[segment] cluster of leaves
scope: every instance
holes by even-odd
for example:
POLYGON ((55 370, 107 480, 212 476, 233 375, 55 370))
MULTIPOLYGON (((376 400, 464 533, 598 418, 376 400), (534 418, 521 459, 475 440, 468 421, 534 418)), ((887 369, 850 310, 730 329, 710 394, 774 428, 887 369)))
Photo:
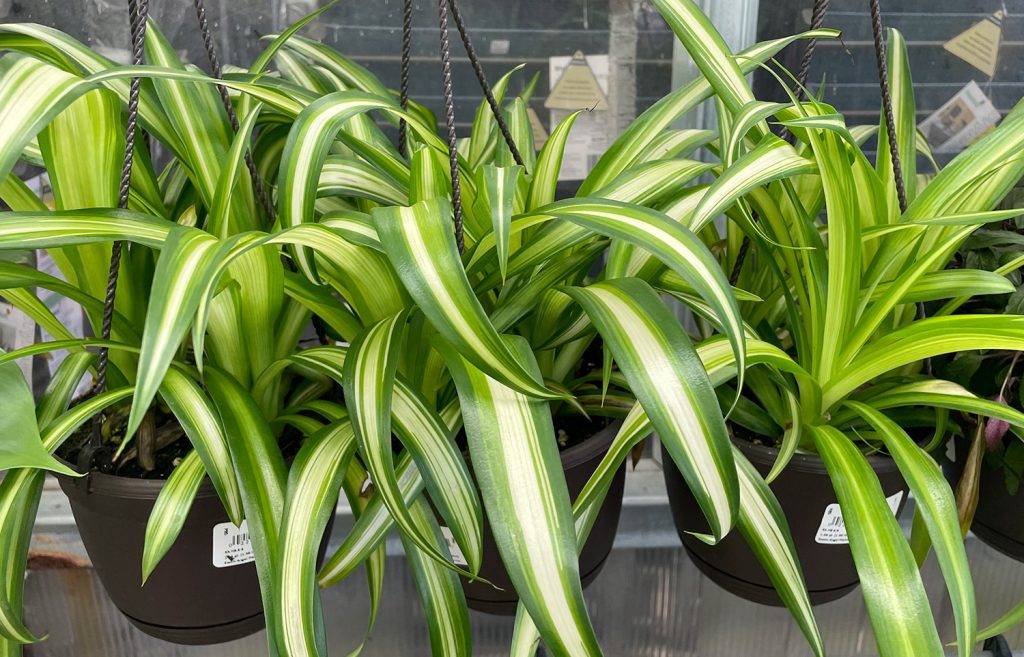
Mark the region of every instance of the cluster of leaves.
MULTIPOLYGON (((532 655, 540 638, 556 655, 601 655, 583 600, 576 558, 620 465, 639 441, 655 431, 709 519, 711 544, 738 529, 760 559, 816 654, 825 652, 784 515, 768 485, 798 449, 819 452, 839 496, 881 654, 939 655, 942 650, 914 559, 862 451, 884 449, 892 455, 916 498, 954 603, 962 655, 975 638, 974 596, 951 493, 930 458, 895 421, 908 406, 969 410, 1024 427, 1024 415, 912 370, 921 359, 969 348, 1019 349, 1024 342, 1024 318, 963 315, 915 320, 916 302, 1006 290, 1007 279, 987 272, 943 270, 952 253, 979 225, 1013 215, 992 210, 1024 169, 1011 155, 1024 140, 1020 111, 923 185, 910 185, 908 211, 899 212, 886 147, 873 167, 860 148, 873 129, 851 128, 824 102, 760 103, 743 78, 800 37, 835 37, 829 29, 766 42, 734 55, 692 0, 656 0, 656 5, 704 74, 644 111, 608 149, 572 199, 555 201, 554 192, 572 114, 536 152, 526 112, 529 92, 510 98, 508 75, 494 89, 524 162, 515 162, 484 102, 459 150, 466 253, 453 237, 447 153, 430 112, 413 102, 405 112, 382 82, 340 53, 295 34, 303 22, 276 38, 248 70, 233 70, 225 81, 241 121, 234 134, 217 102, 216 81, 182 64, 151 22, 145 67, 119 67, 59 32, 35 25, 0 25, 0 99, 7 112, 0 144, 0 197, 15 210, 0 217, 0 249, 49 248, 68 279, 65 283, 14 264, 0 269, 0 289, 59 340, 0 357, 0 363, 57 347, 73 351, 36 408, 35 461, 18 463, 0 485, 0 534, 12 546, 3 562, 0 643, 10 655, 34 638, 22 622, 20 580, 43 469, 61 467, 37 451, 54 449, 79 425, 106 406, 131 398, 126 445, 153 403, 167 405, 195 448, 171 476, 151 518, 146 547, 146 573, 171 546, 205 472, 213 480, 233 521, 247 520, 254 543, 272 654, 311 655, 325 652, 318 590, 365 566, 374 618, 381 595, 385 536, 398 529, 424 605, 434 655, 471 655, 468 614, 459 578, 477 576, 484 511, 521 602, 511 654, 532 655), (111 240, 130 242, 110 344, 114 374, 110 391, 68 410, 71 391, 93 363, 94 340, 75 340, 33 300, 28 287, 45 287, 81 303, 96 326, 111 240), (622 417, 622 428, 583 493, 571 504, 557 454, 551 412, 622 417), (114 210, 124 103, 132 76, 143 78, 140 125, 170 156, 159 170, 145 149, 137 156, 128 211, 114 210), (725 415, 739 427, 781 441, 778 463, 764 479, 730 442, 725 415), (358 520, 318 573, 316 549, 339 494, 346 494, 358 520), (58 207, 48 211, 9 171, 19 157, 44 165, 55 187, 58 207), (671 128, 678 118, 711 98, 718 109, 719 133, 671 128), (248 150, 275 199, 276 217, 263 216, 243 162, 248 150), (298 339, 314 313, 337 343, 301 350, 298 339), (680 300, 705 322, 706 334, 689 335, 663 297, 680 300), (396 150, 376 120, 409 126, 407 154, 396 150), (289 467, 278 440, 287 426, 306 437, 289 467), (448 526, 469 565, 455 567, 439 527, 448 526), (773 136, 766 121, 774 116, 798 137, 795 146, 773 136), (598 369, 580 372, 577 366, 594 344, 605 353, 598 369), (715 164, 688 159, 701 146, 718 156, 715 164), (713 221, 724 213, 730 221, 722 233, 713 221), (369 475, 374 495, 360 495, 369 475)), ((916 151, 913 98, 902 39, 892 32, 890 49, 901 154, 916 151)))

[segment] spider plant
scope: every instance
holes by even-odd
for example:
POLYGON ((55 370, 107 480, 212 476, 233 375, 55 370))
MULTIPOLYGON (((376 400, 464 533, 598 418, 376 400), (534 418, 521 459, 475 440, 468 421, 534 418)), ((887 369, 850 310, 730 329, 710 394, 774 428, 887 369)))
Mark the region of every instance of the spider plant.
MULTIPOLYGON (((976 627, 974 596, 953 494, 925 447, 909 436, 907 427, 935 428, 947 410, 960 410, 1001 419, 1018 428, 1024 425, 1022 413, 975 396, 959 385, 929 376, 920 363, 933 356, 980 348, 1020 350, 1024 344, 1024 316, 1014 315, 917 316, 917 302, 1012 291, 1012 285, 1003 275, 971 269, 945 270, 958 247, 982 224, 1015 216, 1020 210, 993 211, 1024 171, 1024 162, 1016 155, 1024 139, 1024 109, 1016 107, 998 128, 939 170, 916 132, 914 95, 903 38, 896 30, 888 33, 888 71, 892 86, 896 146, 902 162, 908 207, 901 212, 886 128, 847 127, 843 116, 820 99, 778 104, 757 101, 715 29, 688 4, 654 0, 716 92, 722 172, 696 202, 684 198, 675 216, 716 250, 737 285, 760 299, 740 302, 751 357, 758 343, 768 365, 749 370, 742 396, 748 413, 732 415, 732 422, 780 449, 770 479, 783 469, 796 450, 817 453, 823 460, 840 503, 878 647, 881 655, 942 655, 943 649, 913 555, 864 455, 884 451, 894 459, 916 500, 918 517, 933 545, 952 601, 960 655, 970 654, 976 627), (773 116, 796 136, 795 148, 771 134, 764 120, 773 116), (743 198, 730 205, 709 205, 709 200, 742 184, 743 198), (878 134, 878 157, 872 165, 862 146, 871 134, 878 134), (930 176, 917 176, 918 149, 936 169, 930 176), (720 230, 705 209, 724 210, 729 222, 720 230)), ((622 273, 637 270, 623 258, 622 273)))
MULTIPOLYGON (((672 122, 707 98, 724 102, 734 90, 710 75, 677 90, 643 114, 610 149, 573 200, 554 201, 554 189, 571 115, 534 156, 523 99, 512 99, 507 118, 525 161, 516 165, 483 107, 459 159, 466 252, 460 254, 453 232, 446 149, 429 114, 413 104, 405 113, 381 82, 335 51, 286 33, 248 70, 234 72, 222 85, 231 91, 243 125, 235 137, 220 123, 212 79, 181 65, 159 37, 148 44, 150 67, 116 67, 60 33, 39 26, 7 25, 0 44, 18 52, 0 58, 0 92, 11 115, 0 150, 0 172, 37 151, 33 138, 59 124, 88 99, 105 98, 109 128, 81 116, 97 149, 117 134, 128 77, 143 77, 142 126, 172 154, 171 164, 155 175, 144 152, 133 174, 133 207, 114 211, 109 197, 50 212, 39 207, 7 173, 8 197, 22 203, 0 220, 0 247, 60 249, 75 254, 104 249, 85 273, 105 272, 106 243, 127 240, 146 268, 130 278, 140 297, 125 293, 111 346, 124 384, 71 410, 56 427, 83 422, 113 397, 133 400, 124 438, 131 441, 158 394, 188 428, 191 413, 202 413, 201 430, 187 432, 199 452, 192 467, 237 488, 228 500, 252 532, 273 655, 323 654, 324 640, 316 586, 334 583, 365 564, 374 615, 380 598, 384 536, 397 527, 423 600, 434 654, 470 654, 470 627, 458 576, 474 577, 479 566, 481 518, 485 509, 521 602, 513 650, 527 655, 540 637, 556 655, 599 655, 600 649, 584 606, 575 558, 616 469, 652 427, 692 488, 711 524, 710 543, 737 527, 756 550, 817 653, 823 651, 784 518, 764 481, 730 444, 714 386, 737 377, 739 390, 748 364, 782 362, 781 351, 746 334, 735 293, 711 252, 679 216, 642 206, 695 203, 709 219, 768 178, 748 166, 711 191, 695 182, 710 166, 682 158, 714 135, 669 128, 672 122), (595 477, 571 508, 559 465, 551 410, 609 413, 636 399, 595 477), (315 551, 339 490, 348 495, 359 520, 317 576, 315 551), (666 290, 716 319, 722 335, 696 347, 658 293, 666 290), (260 220, 241 161, 254 131, 253 152, 264 179, 275 185, 277 221, 260 220), (320 317, 338 344, 297 351, 294 345, 311 312, 320 317), (288 423, 308 437, 287 472, 275 438, 288 423), (409 157, 396 152, 369 113, 391 123, 408 122, 409 157), (576 374, 583 353, 598 336, 608 355, 600 372, 576 374), (469 562, 456 568, 440 533, 440 516, 469 562), (322 396, 324 376, 342 384, 345 405, 322 396), (240 335, 270 342, 256 356, 230 341, 240 335), (454 437, 464 427, 473 475, 454 437), (609 264, 590 273, 598 253, 609 246, 609 264), (193 394, 175 406, 175 381, 193 394), (220 460, 203 456, 217 436, 220 460), (280 264, 285 253, 296 272, 280 264), (263 72, 273 58, 277 73, 263 72), (392 431, 402 446, 393 453, 392 431)), ((8 559, 0 631, 9 646, 32 639, 21 624, 17 561, 8 559)), ((190 502, 184 474, 151 521, 172 541, 173 521, 190 502)), ((798 37, 758 44, 736 57, 726 54, 738 74, 750 71, 798 37)), ((31 513, 29 494, 14 490, 3 526, 22 527, 31 513)), ((813 168, 794 152, 769 174, 778 177, 813 168)), ((61 288, 88 307, 98 300, 75 279, 61 288)), ((690 2, 674 2, 667 12, 695 12, 690 2)), ((67 339, 37 349, 95 344, 67 339)), ((64 409, 69 399, 64 395, 39 407, 64 409)), ((18 270, 32 284, 45 286, 36 274, 18 270)), ((39 412, 45 432, 52 418, 39 412)), ((78 374, 92 356, 81 355, 78 374)))

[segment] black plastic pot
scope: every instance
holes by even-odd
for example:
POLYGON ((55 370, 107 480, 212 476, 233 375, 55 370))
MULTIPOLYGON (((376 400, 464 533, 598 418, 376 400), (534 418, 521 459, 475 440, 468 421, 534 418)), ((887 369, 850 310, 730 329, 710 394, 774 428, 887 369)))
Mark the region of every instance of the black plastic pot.
MULTIPOLYGON (((987 458, 982 458, 979 486, 979 496, 971 531, 984 543, 1015 560, 1024 562, 1024 493, 1020 488, 1012 496, 1007 489, 1004 474, 1001 467, 993 463, 987 458)), ((953 446, 953 460, 944 462, 944 469, 948 480, 954 487, 961 476, 969 450, 967 441, 957 439, 953 446)))
MULTIPOLYGON (((483 531, 483 548, 480 575, 502 590, 498 590, 487 585, 462 579, 468 606, 473 609, 491 614, 514 615, 518 604, 518 596, 503 564, 492 533, 485 517, 483 531)), ((580 570, 583 587, 587 586, 597 578, 612 548, 622 506, 625 471, 625 463, 616 474, 594 526, 580 556, 580 570)), ((586 440, 561 452, 561 459, 571 500, 575 501, 608 450, 622 422, 614 422, 586 440)))
MULTIPOLYGON (((838 503, 823 462, 817 455, 796 454, 783 472, 772 482, 771 487, 786 515, 806 581, 811 603, 819 604, 838 599, 857 587, 859 580, 838 510, 838 503)), ((708 524, 679 471, 671 461, 666 461, 664 471, 668 494, 675 523, 684 546, 698 568, 714 582, 742 598, 763 604, 778 606, 782 603, 763 568, 738 532, 732 532, 716 546, 709 546, 685 532, 710 532, 708 524)), ((908 490, 894 462, 890 458, 875 455, 867 457, 891 505, 895 504, 897 517, 905 504, 908 490)), ((779 450, 737 439, 736 444, 760 473, 766 476, 777 457, 779 450)))
MULTIPOLYGON (((225 642, 249 635, 263 628, 265 623, 257 573, 254 561, 233 564, 245 552, 232 539, 237 533, 209 479, 203 482, 178 538, 145 583, 141 585, 142 557, 148 518, 165 481, 120 477, 92 472, 80 478, 58 477, 61 486, 68 497, 83 543, 100 580, 115 605, 140 630, 154 637, 180 644, 208 644, 225 642)), ((333 516, 320 549, 322 559, 333 520, 333 516)))

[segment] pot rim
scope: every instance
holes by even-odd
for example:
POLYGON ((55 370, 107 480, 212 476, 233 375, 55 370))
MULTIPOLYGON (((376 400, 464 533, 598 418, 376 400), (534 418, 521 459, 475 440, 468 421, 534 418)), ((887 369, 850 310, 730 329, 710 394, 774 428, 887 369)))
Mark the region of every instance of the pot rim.
MULTIPOLYGON (((780 452, 778 448, 767 445, 756 444, 746 439, 733 436, 730 440, 753 462, 758 462, 770 465, 774 464, 780 452)), ((795 452, 786 467, 800 472, 824 475, 828 475, 823 459, 817 453, 795 452)), ((887 473, 899 471, 895 461, 889 456, 876 453, 864 455, 872 469, 877 473, 887 473)))
MULTIPOLYGON (((157 500, 168 479, 145 479, 115 475, 94 471, 90 471, 79 477, 75 477, 54 473, 66 494, 71 488, 87 495, 94 494, 116 497, 150 500, 157 500)), ((205 498, 217 496, 217 492, 208 476, 205 476, 196 494, 196 498, 205 498)), ((57 460, 76 471, 75 466, 54 455, 57 460)))
POLYGON ((622 424, 622 419, 615 419, 606 426, 579 443, 560 452, 560 458, 562 466, 565 470, 576 467, 597 457, 603 457, 610 447, 622 424))

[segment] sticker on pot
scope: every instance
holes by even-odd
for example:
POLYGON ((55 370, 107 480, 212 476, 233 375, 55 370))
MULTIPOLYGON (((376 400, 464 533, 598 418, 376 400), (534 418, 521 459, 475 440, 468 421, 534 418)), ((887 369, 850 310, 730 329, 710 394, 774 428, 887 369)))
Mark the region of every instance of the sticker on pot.
POLYGON ((456 566, 463 567, 468 566, 468 563, 463 552, 455 540, 452 532, 447 526, 440 526, 441 531, 446 541, 448 549, 452 557, 453 562, 456 566))
POLYGON ((247 523, 244 519, 239 527, 230 522, 221 523, 214 526, 213 531, 213 549, 212 562, 214 567, 223 568, 246 564, 251 562, 255 559, 249 533, 247 527, 247 523))
MULTIPOLYGON (((820 544, 849 544, 847 533, 839 503, 834 503, 827 506, 816 534, 815 541, 820 544)), ((898 512, 903 496, 903 491, 899 491, 885 499, 894 515, 898 512)))

